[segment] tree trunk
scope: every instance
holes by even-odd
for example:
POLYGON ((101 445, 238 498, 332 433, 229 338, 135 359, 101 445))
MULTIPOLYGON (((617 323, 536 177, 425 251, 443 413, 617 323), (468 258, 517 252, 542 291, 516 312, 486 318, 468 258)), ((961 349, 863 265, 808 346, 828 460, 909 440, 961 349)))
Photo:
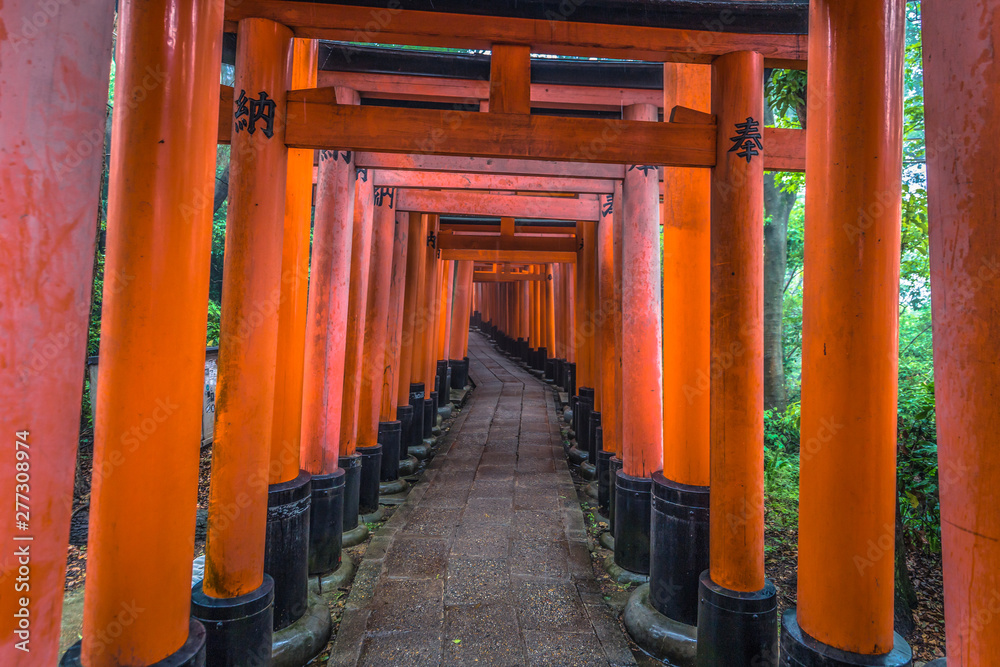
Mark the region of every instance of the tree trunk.
POLYGON ((218 211, 222 204, 226 201, 228 196, 229 176, 230 166, 228 162, 229 154, 227 150, 224 158, 220 157, 220 160, 225 159, 226 165, 221 173, 217 178, 214 193, 214 197, 213 214, 218 211))
POLYGON ((764 239, 764 408, 783 412, 787 404, 784 367, 783 334, 783 297, 787 258, 787 232, 788 222, 796 197, 795 193, 782 192, 776 185, 774 173, 765 173, 764 185, 765 220, 764 239))

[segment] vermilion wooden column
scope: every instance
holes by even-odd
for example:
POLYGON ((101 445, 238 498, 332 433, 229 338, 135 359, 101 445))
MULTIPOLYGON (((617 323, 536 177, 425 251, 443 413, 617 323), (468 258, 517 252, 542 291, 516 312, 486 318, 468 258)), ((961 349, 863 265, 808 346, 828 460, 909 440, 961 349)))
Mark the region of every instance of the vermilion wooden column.
POLYGON ((428 242, 428 232, 432 229, 430 225, 430 216, 426 214, 420 214, 421 222, 420 234, 422 238, 418 248, 418 253, 410 259, 421 259, 417 263, 420 268, 414 278, 414 283, 407 279, 408 286, 413 284, 416 297, 412 319, 410 323, 413 339, 411 371, 411 384, 425 384, 426 361, 427 353, 426 337, 428 333, 428 283, 429 279, 428 272, 429 261, 427 256, 428 242))
MULTIPOLYGON (((6 33, 0 40, 0 116, 5 140, 0 144, 3 186, 0 190, 0 246, 7 250, 0 266, 2 361, 0 368, 0 414, 5 450, 0 469, 0 485, 6 495, 0 526, 4 547, 0 554, 0 662, 9 665, 57 664, 61 613, 82 397, 81 362, 86 353, 102 163, 114 5, 102 2, 63 4, 29 40, 22 32, 42 7, 36 3, 24 0, 3 5, 6 33), (17 526, 23 507, 16 507, 20 472, 30 477, 27 528, 17 526), (14 592, 25 548, 30 554, 31 590, 14 592), (31 614, 24 629, 18 614, 31 614)), ((189 70, 184 73, 193 84, 189 109, 201 109, 210 100, 209 76, 189 70)), ((217 53, 218 27, 185 45, 188 52, 217 53)), ((126 22, 123 8, 122 34, 145 34, 148 27, 135 20, 126 22)), ((203 135, 200 144, 187 157, 194 163, 211 146, 203 135)), ((185 230, 190 235, 205 234, 203 214, 185 230)), ((105 284, 121 288, 126 275, 106 273, 105 284)), ((199 15, 197 25, 219 21, 218 14, 199 15)), ((172 624, 174 638, 187 632, 179 621, 172 624)), ((179 72, 159 69, 174 80, 179 72)), ((152 199, 158 191, 149 189, 144 196, 152 199)), ((147 57, 159 57, 151 48, 147 57)), ((163 154, 176 154, 172 147, 163 154)))
MULTIPOLYGON (((782 645, 789 656, 818 654, 813 640, 852 654, 882 655, 894 650, 893 597, 896 500, 896 454, 902 146, 902 94, 905 0, 822 2, 811 4, 810 99, 826 102, 811 105, 808 127, 805 251, 806 280, 803 301, 802 389, 798 608, 783 615, 782 645), (888 544, 879 558, 867 559, 871 544, 888 544), (812 637, 807 648, 802 632, 812 637)), ((909 665, 909 647, 897 636, 894 644, 907 655, 890 658, 884 664, 909 665)))
MULTIPOLYGON (((192 534, 198 473, 221 11, 198 2, 156 2, 142 7, 123 5, 118 46, 83 642, 68 653, 89 665, 117 665, 130 659, 148 664, 171 656, 182 660, 204 650, 202 628, 190 620, 192 534), (162 20, 175 11, 187 11, 186 20, 177 22, 179 45, 162 37, 162 20), (174 85, 190 90, 190 97, 178 103, 177 117, 163 117, 174 85), (120 623, 126 604, 146 608, 131 624, 120 623), (141 85, 151 70, 159 73, 156 86, 141 85), (202 59, 199 66, 178 67, 179 59, 202 59), (178 277, 173 269, 176 262, 190 270, 178 277), (140 102, 129 96, 137 89, 147 93, 140 102), (122 629, 110 636, 105 629, 119 622, 122 629)), ((61 61, 28 44, 3 44, 4 60, 23 49, 30 60, 20 72, 29 90, 19 90, 5 66, 0 86, 23 108, 9 109, 2 104, 6 132, 16 133, 20 112, 34 115, 23 135, 9 134, 27 149, 21 161, 5 154, 2 198, 22 214, 4 226, 5 247, 15 268, 23 258, 35 262, 16 278, 19 288, 4 280, 4 311, 28 285, 36 290, 24 320, 5 331, 5 342, 27 327, 38 334, 35 313, 58 317, 65 327, 23 348, 24 357, 6 355, 3 366, 22 365, 5 390, 51 378, 53 395, 24 394, 38 402, 28 413, 17 397, 3 404, 25 422, 13 424, 4 436, 9 440, 9 518, 22 521, 5 551, 19 556, 5 585, 4 643, 21 640, 14 632, 23 607, 33 621, 24 664, 56 664, 59 607, 49 596, 62 598, 66 531, 57 567, 46 552, 56 528, 51 524, 69 508, 73 486, 52 496, 46 469, 60 470, 54 431, 65 425, 57 414, 50 424, 27 421, 41 407, 66 394, 59 390, 63 357, 80 363, 86 338, 91 254, 75 260, 67 254, 69 243, 92 254, 94 210, 46 225, 52 213, 73 215, 64 202, 92 202, 97 192, 100 158, 95 165, 85 158, 104 146, 102 114, 93 107, 107 94, 98 86, 107 84, 107 46, 75 41, 110 36, 74 7, 57 20, 78 21, 84 32, 52 36, 85 46, 73 57, 40 35, 39 45, 61 55, 61 61), (67 103, 77 108, 81 118, 67 118, 64 133, 31 131, 44 123, 62 123, 67 103), (37 256, 37 238, 61 235, 49 243, 67 244, 37 256), (31 173, 31 166, 45 162, 55 173, 31 173), (33 100, 46 89, 53 98, 44 107, 33 100), (6 245, 23 228, 25 246, 6 245), (86 124, 87 134, 73 135, 71 129, 86 124), (41 614, 55 612, 55 627, 41 614), (72 312, 84 318, 77 331, 72 312)), ((78 420, 79 392, 75 402, 56 406, 78 420)), ((19 650, 5 650, 3 663, 21 663, 19 650)), ((22 24, 7 23, 10 35, 19 40, 22 24)), ((97 17, 111 19, 98 7, 86 8, 97 17)), ((68 373, 80 387, 79 371, 68 373)))
POLYGON ((1000 116, 996 26, 1000 24, 997 4, 986 0, 926 1, 922 4, 929 204, 931 280, 933 302, 935 382, 948 664, 957 667, 1000 664, 1000 640, 997 591, 1000 586, 1000 515, 995 511, 1000 501, 1000 453, 995 440, 1000 420, 995 398, 1000 392, 1000 370, 996 362, 996 342, 1000 333, 1000 263, 1000 230, 996 227, 1000 116))
MULTIPOLYGON (((278 337, 277 299, 280 293, 287 154, 284 139, 286 91, 290 88, 291 30, 266 19, 240 20, 236 64, 234 127, 232 137, 220 349, 204 584, 195 590, 193 615, 203 618, 209 608, 220 611, 233 608, 212 600, 242 596, 265 601, 272 595, 270 579, 264 577, 265 528, 268 502, 267 483, 274 400, 275 366, 278 337), (268 100, 273 100, 274 123, 260 121, 255 112, 266 111, 268 100)), ((227 625, 207 624, 209 660, 236 650, 240 661, 270 645, 271 615, 269 607, 262 605, 227 625), (259 643, 248 642, 242 633, 250 630, 259 643)))
POLYGON ((262 579, 264 524, 266 516, 267 464, 272 423, 277 332, 275 293, 280 295, 280 281, 286 180, 273 178, 272 170, 285 174, 288 154, 283 142, 285 92, 289 87, 290 30, 266 19, 247 19, 240 22, 235 89, 247 91, 263 91, 276 103, 272 137, 266 134, 267 125, 257 119, 254 134, 241 127, 242 117, 235 118, 232 148, 223 301, 216 411, 204 591, 211 597, 222 598, 248 594, 260 586, 262 579), (246 498, 245 506, 232 517, 225 516, 228 505, 236 502, 238 496, 246 498))
POLYGON ((711 184, 711 299, 710 484, 710 570, 702 574, 698 623, 698 657, 709 665, 777 664, 776 590, 764 576, 763 440, 763 147, 758 142, 763 115, 763 60, 758 52, 736 52, 719 57, 712 65, 712 111, 718 118, 717 156, 711 184))
POLYGON ((606 516, 610 511, 611 475, 611 459, 619 446, 619 431, 621 420, 620 394, 615 388, 616 368, 619 364, 615 349, 616 299, 615 287, 614 210, 615 203, 613 195, 602 195, 601 206, 601 218, 598 225, 598 284, 599 302, 597 319, 599 343, 597 351, 600 365, 598 394, 600 398, 601 443, 597 456, 598 506, 606 516))
POLYGON ((386 346, 386 358, 381 395, 380 421, 393 421, 397 419, 399 392, 400 355, 402 343, 404 294, 406 290, 405 280, 407 263, 407 249, 409 233, 409 217, 403 213, 396 213, 394 229, 392 267, 389 289, 389 315, 387 323, 386 346))
MULTIPOLYGON (((614 326, 615 372, 614 384, 616 397, 619 406, 622 406, 624 390, 622 362, 623 337, 622 288, 624 232, 624 205, 623 182, 615 184, 614 201, 619 203, 613 209, 614 247, 614 326)), ((622 421, 623 408, 619 407, 617 423, 613 425, 618 432, 614 436, 616 444, 614 451, 616 461, 612 461, 612 465, 615 470, 620 469, 622 464, 623 451, 622 444, 624 431, 622 421)))
MULTIPOLYGON (((623 333, 622 366, 623 381, 622 416, 623 467, 616 477, 615 561, 626 569, 644 574, 649 571, 649 543, 651 474, 662 467, 662 415, 661 300, 659 246, 659 181, 657 168, 647 165, 626 165, 623 189, 623 239, 622 262, 629 270, 623 271, 622 290, 623 333)), ((641 104, 625 107, 625 119, 655 122, 659 119, 656 105, 641 104)))
MULTIPOLYGON (((292 481, 299 474, 306 321, 312 203, 313 150, 289 149, 285 196, 285 208, 280 302, 278 308, 278 341, 275 374, 275 394, 269 474, 269 484, 292 481)), ((293 46, 292 90, 316 87, 318 42, 310 39, 294 39, 293 46)))
POLYGON ((390 313, 390 305, 396 218, 394 204, 395 190, 379 187, 374 194, 374 223, 372 233, 366 314, 364 328, 363 360, 360 377, 361 381, 357 441, 359 447, 371 447, 377 445, 384 375, 391 366, 389 361, 391 353, 387 346, 387 336, 391 323, 395 325, 394 313, 390 313))
POLYGON ((467 349, 472 305, 474 264, 471 260, 456 261, 456 274, 454 304, 454 310, 448 356, 452 371, 452 383, 451 388, 461 390, 466 386, 468 374, 467 349))
MULTIPOLYGON (((654 506, 651 525, 651 556, 649 600, 655 609, 675 623, 696 626, 699 600, 699 576, 709 565, 709 496, 710 300, 710 208, 711 198, 710 171, 705 169, 664 168, 663 238, 663 470, 653 474, 654 506)), ((711 111, 711 69, 707 65, 664 64, 664 106, 667 119, 676 104, 707 113, 711 111)), ((694 648, 693 633, 689 633, 690 640, 678 640, 677 644, 694 648)))
POLYGON ((369 271, 371 262, 372 230, 374 214, 374 200, 373 175, 365 169, 358 169, 357 173, 351 264, 351 278, 346 335, 343 404, 340 431, 340 457, 354 456, 357 444, 360 399, 363 369, 364 336, 369 285, 369 271))
POLYGON ((355 198, 355 170, 352 153, 339 151, 321 151, 319 158, 306 336, 301 445, 302 467, 314 475, 329 475, 338 470, 339 442, 345 357, 346 329, 349 296, 355 198))
POLYGON ((439 335, 437 349, 437 359, 447 361, 448 357, 452 321, 454 288, 455 262, 451 260, 442 262, 441 299, 441 321, 438 329, 439 335))
POLYGON ((404 326, 401 346, 399 399, 401 404, 411 405, 414 411, 408 443, 408 448, 418 447, 423 440, 424 402, 425 389, 422 378, 425 349, 422 343, 425 323, 422 313, 422 304, 425 296, 424 277, 426 266, 425 252, 427 239, 428 215, 410 212, 409 223, 405 295, 404 304, 404 326))

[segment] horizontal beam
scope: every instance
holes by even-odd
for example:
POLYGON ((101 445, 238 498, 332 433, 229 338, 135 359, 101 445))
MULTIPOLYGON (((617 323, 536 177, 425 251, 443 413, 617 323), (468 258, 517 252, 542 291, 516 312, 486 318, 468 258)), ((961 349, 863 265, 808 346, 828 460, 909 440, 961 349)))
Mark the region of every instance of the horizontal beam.
POLYGON ((490 283, 501 282, 519 282, 544 281, 547 277, 539 273, 515 273, 475 271, 473 275, 473 281, 490 283))
POLYGON ((468 249, 441 249, 441 259, 446 260, 485 262, 495 263, 528 264, 563 263, 576 264, 577 251, 569 252, 551 251, 468 249))
POLYGON ((528 115, 337 105, 333 88, 289 91, 288 96, 286 142, 289 147, 379 152, 397 152, 499 158, 516 158, 605 163, 707 167, 714 166, 716 133, 714 125, 591 119, 528 115))
POLYGON ((437 248, 441 250, 480 250, 503 251, 542 251, 577 252, 578 244, 576 237, 507 236, 461 235, 448 232, 443 232, 438 235, 437 248))
POLYGON ((648 61, 710 63, 715 57, 734 51, 758 51, 765 57, 765 66, 802 66, 807 57, 807 39, 805 35, 746 34, 727 33, 709 24, 696 30, 576 22, 549 18, 484 17, 467 14, 406 10, 395 7, 383 9, 281 0, 240 0, 226 5, 227 30, 231 32, 236 28, 235 22, 245 18, 267 18, 291 28, 297 37, 340 41, 488 50, 494 43, 525 44, 535 53, 648 61))
POLYGON ((479 193, 480 192, 442 191, 404 189, 399 191, 395 210, 434 213, 444 215, 472 215, 559 220, 582 220, 599 221, 600 205, 596 196, 584 195, 579 198, 479 193))
MULTIPOLYGON (((624 178, 624 167, 620 164, 597 162, 569 162, 557 160, 534 159, 534 156, 517 158, 471 157, 467 154, 453 155, 409 153, 399 148, 392 152, 379 153, 362 151, 355 156, 357 167, 384 170, 445 172, 449 173, 552 177, 557 178, 613 180, 624 178)), ((765 128, 763 134, 765 169, 777 171, 805 171, 805 130, 793 129, 765 128)), ((232 86, 220 86, 219 143, 228 144, 231 136, 234 98, 232 86)), ((531 117, 572 124, 585 120, 589 123, 595 123, 613 132, 607 124, 633 121, 599 121, 591 119, 563 119, 550 117, 531 117)), ((498 116, 473 112, 489 125, 498 116)), ((424 110, 381 109, 382 111, 411 113, 424 110)), ((684 127, 714 128, 713 125, 684 125, 684 127)), ((621 163, 648 163, 634 158, 621 163)), ((354 109, 375 109, 375 107, 347 107, 354 109)), ((646 125, 665 125, 662 123, 642 123, 646 125)), ((305 91, 293 91, 289 96, 305 91)), ((445 114, 454 114, 459 112, 439 112, 445 114)))
POLYGON ((614 192, 614 180, 608 179, 601 180, 596 179, 524 176, 497 174, 468 174, 441 172, 426 172, 395 170, 374 170, 374 183, 376 187, 419 188, 428 188, 458 190, 477 190, 531 192, 609 194, 614 192))
MULTIPOLYGON (((489 98, 489 82, 484 80, 434 77, 416 75, 320 71, 318 78, 318 87, 341 86, 357 90, 364 99, 386 99, 449 103, 475 104, 489 98)), ((532 106, 556 109, 569 109, 607 111, 617 111, 630 104, 652 104, 663 107, 663 96, 661 90, 617 88, 532 83, 530 90, 532 106)))
MULTIPOLYGON (((455 232, 499 234, 501 231, 500 225, 477 225, 440 222, 440 229, 455 232)), ((515 226, 517 233, 547 234, 552 234, 568 236, 575 236, 575 228, 538 226, 515 226)))

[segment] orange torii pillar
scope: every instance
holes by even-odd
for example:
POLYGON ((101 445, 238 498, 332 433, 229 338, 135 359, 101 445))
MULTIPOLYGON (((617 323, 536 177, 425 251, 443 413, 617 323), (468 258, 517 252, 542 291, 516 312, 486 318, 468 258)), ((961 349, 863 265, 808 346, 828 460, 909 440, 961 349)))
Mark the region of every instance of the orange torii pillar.
POLYGON ((995 397, 1000 393, 1000 370, 996 362, 996 342, 1000 333, 1000 290, 997 282, 1000 235, 996 222, 998 184, 996 171, 1000 150, 997 132, 1000 115, 996 30, 985 28, 1000 25, 997 3, 986 0, 926 0, 923 4, 923 45, 925 70, 930 246, 939 473, 948 666, 965 667, 1000 664, 1000 598, 998 576, 1000 569, 1000 452, 995 444, 1000 420, 995 397))
MULTIPOLYGON (((649 605, 662 616, 656 617, 672 639, 658 650, 660 657, 676 659, 694 653, 698 607, 699 575, 709 567, 709 458, 710 280, 711 173, 706 169, 664 168, 663 235, 663 470, 653 474, 650 579, 647 597, 649 605)), ((711 68, 705 65, 664 64, 664 106, 668 111, 679 105, 709 114, 711 107, 711 68)), ((645 632, 631 632, 639 640, 645 632)), ((628 619, 625 626, 633 631, 628 619)))
POLYGON ((280 301, 287 155, 284 139, 286 91, 290 88, 291 30, 269 20, 252 18, 239 21, 229 191, 218 382, 204 581, 194 587, 191 613, 206 624, 208 664, 249 664, 271 654, 273 581, 264 571, 266 526, 268 510, 268 469, 272 433, 278 330, 277 308, 280 301))
MULTIPOLYGON (((615 564, 631 572, 646 575, 649 570, 649 537, 651 502, 651 475, 662 467, 662 409, 661 302, 659 245, 659 176, 655 165, 627 165, 623 186, 623 240, 622 263, 630 269, 623 273, 622 290, 623 334, 622 375, 623 468, 617 472, 615 494, 615 564)), ((659 119, 656 105, 636 104, 625 108, 624 119, 653 122, 659 119)))
POLYGON ((407 484, 399 480, 400 423, 395 420, 381 420, 384 377, 390 366, 390 351, 386 348, 390 320, 396 325, 395 313, 390 311, 391 282, 396 222, 395 199, 397 191, 393 188, 379 187, 374 192, 374 222, 372 232, 366 313, 364 327, 364 340, 357 441, 359 451, 370 451, 380 447, 379 469, 377 479, 376 507, 380 493, 393 493, 403 490, 407 484))
POLYGON ((712 65, 712 111, 718 122, 717 155, 711 178, 711 300, 710 483, 710 568, 700 577, 697 648, 699 666, 777 665, 777 625, 775 588, 764 574, 763 441, 763 147, 759 143, 763 116, 763 59, 758 52, 735 52, 721 56, 712 65))
POLYGON ((552 289, 555 323, 555 338, 556 342, 554 352, 554 383, 565 390, 566 382, 566 373, 568 365, 566 338, 566 315, 565 311, 566 305, 564 270, 565 265, 561 263, 552 263, 553 283, 552 289))
MULTIPOLYGON (((312 198, 313 150, 289 149, 286 183, 280 297, 277 305, 278 335, 270 458, 267 523, 265 549, 265 572, 274 580, 274 631, 281 630, 291 625, 305 614, 308 604, 308 530, 311 514, 311 473, 300 469, 302 392, 312 198)), ((317 73, 317 41, 306 39, 294 39, 292 50, 292 89, 315 88, 317 73)), ((308 650, 318 653, 324 641, 320 633, 308 650)))
POLYGON ((597 249, 598 253, 598 293, 597 324, 600 343, 597 350, 600 368, 598 393, 601 400, 600 423, 595 430, 597 461, 598 507, 607 517, 610 510, 611 474, 611 460, 618 446, 618 427, 621 417, 621 400, 615 384, 617 359, 614 341, 615 311, 616 307, 614 251, 615 229, 614 194, 601 195, 601 218, 598 225, 597 249))
POLYGON ((622 422, 623 408, 623 390, 622 351, 623 341, 622 290, 624 231, 624 204, 623 181, 618 181, 615 185, 612 200, 619 203, 613 207, 613 259, 614 275, 613 300, 614 390, 618 408, 616 423, 608 425, 608 429, 614 428, 616 433, 604 435, 611 438, 613 455, 610 460, 609 474, 610 478, 608 515, 609 523, 609 532, 612 538, 615 530, 616 500, 616 476, 623 466, 623 426, 622 422))
POLYGON ((468 380, 468 359, 466 354, 470 323, 471 304, 473 292, 473 283, 474 263, 470 260, 456 261, 456 276, 453 318, 448 353, 451 369, 451 389, 464 390, 468 380))
POLYGON ((438 282, 439 287, 437 323, 434 349, 435 353, 436 367, 435 385, 437 394, 436 414, 441 414, 443 418, 450 416, 450 387, 448 359, 448 338, 450 331, 452 312, 452 299, 454 291, 454 260, 438 261, 440 276, 438 282))
POLYGON ((355 170, 352 152, 324 150, 319 155, 310 278, 306 327, 301 440, 301 466, 312 474, 309 574, 318 576, 316 587, 323 589, 323 576, 338 570, 341 564, 345 471, 339 467, 339 441, 345 356, 345 333, 347 319, 353 234, 355 170))
MULTIPOLYGON (((66 652, 59 664, 107 666, 129 663, 195 665, 204 660, 205 629, 190 616, 190 584, 199 454, 211 212, 216 139, 221 10, 200 2, 167 2, 122 6, 113 128, 99 380, 90 390, 97 401, 83 639, 66 652), (183 44, 172 47, 161 31, 165 15, 187 12, 175 26, 183 44), (177 115, 163 116, 173 85, 189 90, 189 97, 176 102, 177 115), (130 97, 152 70, 163 77, 139 99, 130 97), (172 269, 177 262, 191 268, 180 276, 172 269), (181 67, 188 59, 199 59, 201 67, 181 67)), ((10 30, 3 40, 3 115, 9 139, 3 149, 4 248, 3 311, 18 318, 4 324, 4 422, 10 450, 3 467, 10 510, 5 511, 4 603, 3 665, 56 665, 80 398, 80 367, 64 368, 64 359, 78 363, 85 350, 100 162, 104 136, 103 109, 107 93, 111 17, 99 7, 67 5, 33 44, 13 32, 30 25, 29 13, 17 24, 19 3, 4 13, 10 30)))
MULTIPOLYGON (((417 460, 408 456, 407 443, 413 417, 412 406, 399 403, 399 392, 401 365, 401 353, 403 334, 404 296, 406 292, 407 249, 409 237, 409 215, 398 211, 395 215, 392 255, 392 264, 386 338, 386 355, 382 376, 382 386, 379 419, 381 423, 399 423, 399 454, 397 462, 397 477, 411 475, 416 469, 417 460)), ((385 438, 393 437, 386 433, 385 438)))
POLYGON ((424 349, 422 344, 425 321, 422 311, 424 277, 426 270, 425 250, 427 245, 429 215, 411 211, 409 219, 408 244, 404 303, 403 328, 400 364, 399 408, 408 403, 413 409, 409 439, 404 432, 404 437, 407 441, 407 451, 409 455, 425 454, 423 448, 425 387, 422 380, 424 349))
MULTIPOLYGON (((80 360, 86 355, 106 116, 114 5, 106 2, 68 3, 42 15, 45 23, 37 24, 41 4, 23 0, 4 5, 5 34, 0 38, 2 95, 0 101, 4 140, 0 146, 3 186, 0 190, 0 246, 7 249, 0 271, 0 329, 4 338, 0 374, 0 420, 6 449, 0 471, 5 506, 0 525, 5 547, 0 554, 0 663, 7 665, 57 665, 82 392, 80 360)), ((134 90, 135 72, 146 70, 138 62, 154 62, 167 81, 186 84, 192 95, 179 107, 187 116, 159 127, 164 133, 175 130, 193 115, 209 125, 217 114, 200 112, 210 103, 211 77, 205 71, 164 67, 162 54, 149 47, 145 59, 118 70, 126 91, 134 90)), ((178 182, 187 196, 196 191, 213 160, 207 154, 215 140, 196 133, 182 163, 192 179, 161 180, 141 194, 146 201, 159 202, 161 192, 172 193, 178 182)), ((206 13, 177 27, 188 38, 183 52, 207 59, 218 53, 215 32, 196 30, 203 24, 218 26, 218 15, 206 13)), ((172 366, 191 377, 200 366, 190 348, 178 349, 179 336, 169 335, 159 358, 134 360, 172 366)), ((174 7, 200 3, 161 3, 149 7, 150 20, 143 24, 122 7, 122 35, 144 34, 174 7)), ((154 642, 182 644, 189 633, 188 616, 176 604, 170 612, 178 620, 156 625, 154 642)), ((143 166, 143 175, 180 154, 171 147, 148 144, 149 152, 134 149, 126 159, 143 166)), ((201 250, 207 215, 202 204, 178 238, 198 239, 189 246, 201 250)), ((184 462, 193 454, 185 449, 148 450, 160 460, 184 462)), ((135 278, 132 273, 106 273, 105 287, 119 291, 135 278)), ((174 297, 188 299, 203 272, 184 276, 174 297)), ((169 583, 163 582, 169 599, 186 600, 179 572, 169 583)), ((165 86, 157 86, 147 103, 158 112, 165 86)), ((95 476, 112 469, 114 458, 94 462, 95 476)), ((176 498, 181 489, 169 488, 153 502, 176 498)), ((163 245, 156 256, 174 257, 174 250, 163 245)), ((140 118, 146 110, 138 104, 129 117, 140 118)), ((135 411, 128 426, 138 425, 155 406, 137 420, 135 411)), ((182 333, 177 314, 170 334, 182 333)), ((133 568, 149 564, 145 551, 133 568)), ((206 297, 189 299, 200 310, 206 297)), ((122 480, 141 488, 137 476, 122 480)), ((121 613, 120 599, 111 602, 115 613, 121 613)), ((165 597, 154 594, 152 601, 161 606, 165 597)), ((154 476, 158 488, 167 478, 154 476)), ((189 421, 180 432, 191 433, 189 421)), ((193 546, 182 555, 190 560, 193 546)), ((87 596, 100 595, 90 586, 87 596)))
MULTIPOLYGON (((899 297, 905 0, 822 2, 810 5, 810 99, 827 101, 811 106, 807 131, 805 264, 807 275, 803 300, 801 475, 797 609, 786 610, 782 617, 781 665, 911 665, 912 653, 905 641, 894 633, 894 575, 899 297), (869 556, 871 544, 881 544, 879 557, 869 556)), ((975 394, 968 393, 966 367, 961 381, 963 402, 975 394)), ((969 312, 963 312, 959 329, 968 321, 969 312)), ((958 16, 952 7, 946 23, 958 16)))
POLYGON ((577 319, 576 300, 576 265, 569 264, 564 266, 565 304, 565 317, 566 321, 565 334, 567 360, 568 368, 564 388, 570 397, 576 396, 577 374, 577 362, 576 323, 577 319))
POLYGON ((381 451, 378 445, 359 450, 357 442, 363 359, 365 325, 368 296, 372 230, 374 213, 374 174, 363 168, 357 168, 355 174, 355 200, 351 264, 350 290, 346 328, 345 359, 339 444, 340 452, 339 466, 345 470, 343 545, 353 546, 364 541, 368 537, 367 521, 359 521, 359 516, 378 511, 378 482, 381 464, 381 451))
POLYGON ((589 221, 578 221, 576 231, 579 245, 575 268, 576 288, 574 295, 576 318, 573 336, 578 355, 575 371, 577 393, 573 414, 573 428, 576 439, 576 447, 570 450, 569 456, 572 461, 580 464, 580 474, 584 479, 593 480, 596 476, 596 451, 591 445, 591 413, 595 410, 594 363, 594 339, 596 332, 593 320, 594 289, 596 285, 596 223, 589 221))
POLYGON ((426 248, 427 263, 424 284, 427 291, 424 302, 426 322, 423 339, 424 348, 424 357, 423 380, 428 391, 425 391, 424 437, 429 448, 434 442, 434 432, 437 427, 437 412, 439 396, 437 390, 437 326, 440 313, 440 280, 442 267, 438 257, 437 243, 436 239, 438 231, 439 216, 434 215, 429 218, 429 231, 434 234, 435 241, 426 248))
POLYGON ((556 340, 556 312, 554 292, 555 284, 555 264, 550 263, 542 266, 544 281, 542 288, 544 296, 543 306, 544 330, 543 336, 546 353, 544 360, 545 380, 552 383, 556 381, 556 370, 558 354, 556 340))

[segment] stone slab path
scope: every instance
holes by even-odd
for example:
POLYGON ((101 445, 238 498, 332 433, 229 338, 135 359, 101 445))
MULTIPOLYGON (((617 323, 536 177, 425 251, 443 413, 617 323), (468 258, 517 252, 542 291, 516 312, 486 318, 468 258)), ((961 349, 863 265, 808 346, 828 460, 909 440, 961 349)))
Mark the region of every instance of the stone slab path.
POLYGON ((593 575, 582 511, 567 467, 551 389, 501 354, 479 334, 470 334, 470 374, 477 386, 418 485, 370 544, 355 579, 329 664, 351 666, 487 665, 492 666, 620 666, 636 664, 614 612, 605 604, 593 575))

